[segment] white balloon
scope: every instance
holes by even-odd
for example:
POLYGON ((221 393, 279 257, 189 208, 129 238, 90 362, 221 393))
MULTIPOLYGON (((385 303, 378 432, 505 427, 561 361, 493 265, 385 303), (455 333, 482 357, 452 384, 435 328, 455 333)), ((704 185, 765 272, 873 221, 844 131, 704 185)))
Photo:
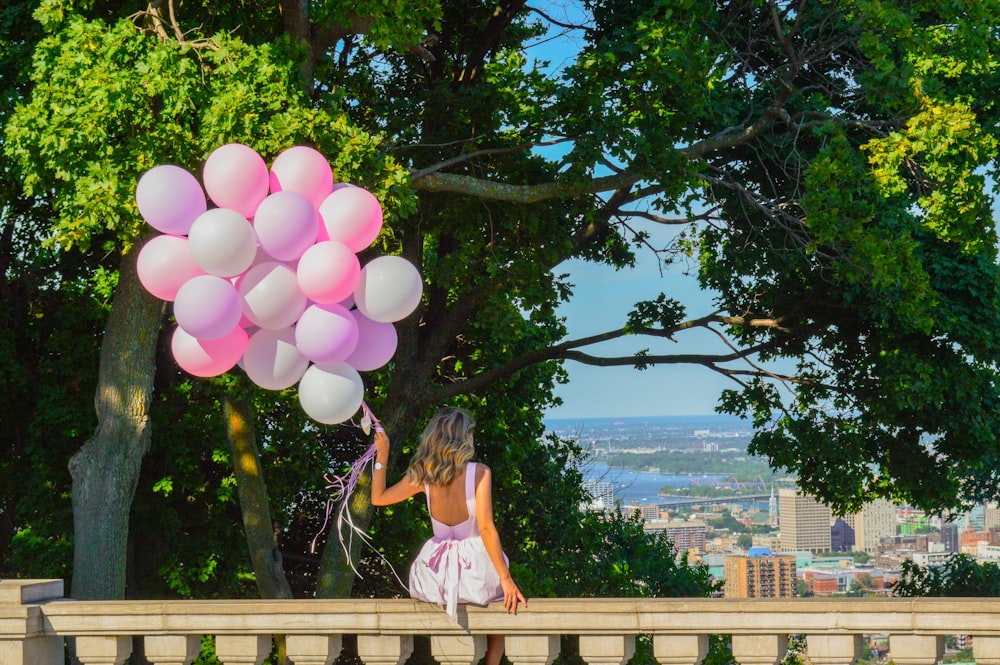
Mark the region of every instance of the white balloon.
POLYGON ((344 362, 331 365, 312 365, 305 372, 299 384, 299 400, 304 410, 309 417, 323 424, 334 424, 343 422, 351 418, 360 409, 364 394, 364 386, 358 371, 344 362))
POLYGON ((356 307, 368 318, 378 322, 389 323, 399 321, 413 312, 419 304, 422 296, 422 279, 416 268, 406 259, 396 256, 383 256, 375 259, 362 268, 358 285, 355 290, 356 307))
POLYGON ((257 239, 253 228, 249 221, 238 212, 224 208, 215 208, 200 215, 191 226, 188 236, 188 241, 192 259, 207 273, 222 277, 231 277, 241 274, 251 265, 257 252, 257 239))
POLYGON ((285 328, 295 323, 307 307, 307 299, 299 286, 295 270, 284 263, 270 261, 253 266, 239 281, 237 288, 243 299, 243 313, 253 324, 262 328, 276 330, 285 328))
POLYGON ((243 354, 242 367, 252 381, 263 389, 280 390, 290 387, 300 380, 309 365, 308 359, 303 356, 296 346, 294 332, 290 327, 282 330, 260 329, 250 337, 243 354))

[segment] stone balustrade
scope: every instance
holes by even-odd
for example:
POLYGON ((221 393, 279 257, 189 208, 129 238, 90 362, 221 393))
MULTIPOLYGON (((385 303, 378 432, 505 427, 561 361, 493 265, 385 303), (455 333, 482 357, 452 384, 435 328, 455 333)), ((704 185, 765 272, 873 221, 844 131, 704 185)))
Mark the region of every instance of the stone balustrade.
POLYGON ((485 653, 486 634, 506 634, 506 655, 514 665, 549 665, 558 654, 562 635, 579 635, 579 654, 590 665, 622 665, 633 655, 638 634, 652 635, 654 657, 663 665, 698 665, 707 653, 709 634, 729 634, 734 658, 742 665, 775 665, 785 656, 789 634, 804 635, 811 665, 848 665, 861 654, 863 634, 888 634, 892 660, 898 665, 932 665, 940 659, 947 634, 971 635, 977 665, 1000 665, 1000 599, 811 598, 807 599, 534 599, 516 615, 507 615, 497 603, 488 608, 462 607, 456 624, 438 607, 410 600, 327 600, 79 601, 64 599, 62 580, 0 580, 0 662, 4 665, 63 665, 65 639, 74 637, 76 657, 85 665, 120 665, 127 660, 136 641, 141 640, 145 657, 155 665, 189 665, 199 652, 201 635, 214 635, 217 656, 224 665, 259 665, 271 651, 273 635, 285 636, 288 658, 296 665, 328 665, 340 654, 343 635, 356 636, 358 656, 368 665, 401 665, 412 653, 414 636, 429 636, 432 655, 443 665, 474 663, 485 653))

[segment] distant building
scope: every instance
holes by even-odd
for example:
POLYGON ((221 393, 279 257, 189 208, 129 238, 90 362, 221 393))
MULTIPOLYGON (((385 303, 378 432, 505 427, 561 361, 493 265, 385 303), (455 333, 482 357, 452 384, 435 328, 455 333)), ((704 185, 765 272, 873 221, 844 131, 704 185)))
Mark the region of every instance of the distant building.
POLYGON ((774 488, 772 484, 768 505, 768 526, 773 527, 777 527, 779 523, 779 508, 777 498, 774 492, 774 488))
POLYGON ((658 504, 646 504, 641 507, 642 513, 642 517, 644 521, 661 519, 662 513, 661 506, 658 504))
POLYGON ((997 544, 991 541, 991 532, 981 531, 974 531, 971 527, 959 533, 959 552, 973 556, 977 556, 978 548, 980 543, 993 544, 997 544))
POLYGON ((801 494, 795 489, 780 489, 778 494, 781 540, 781 551, 807 550, 813 552, 831 551, 831 512, 828 507, 820 503, 812 496, 801 494))
POLYGON ((693 520, 689 521, 653 520, 644 523, 644 532, 649 533, 665 533, 668 538, 676 547, 679 552, 690 551, 701 553, 706 551, 707 527, 706 522, 693 520))
POLYGON ((941 524, 940 541, 944 548, 945 552, 959 552, 959 526, 951 521, 946 521, 941 524))
POLYGON ((831 526, 831 551, 836 552, 847 552, 854 551, 855 543, 855 532, 853 527, 844 518, 837 517, 831 526))
POLYGON ((724 556, 724 596, 728 598, 777 598, 794 596, 796 577, 796 557, 789 555, 773 555, 765 548, 752 548, 749 556, 734 555, 724 556))
POLYGON ((582 484, 583 488, 592 498, 589 508, 596 510, 602 510, 611 509, 615 506, 614 497, 614 487, 613 483, 594 480, 584 480, 582 484))
POLYGON ((981 563, 990 562, 995 563, 1000 562, 1000 546, 996 545, 992 545, 988 543, 980 542, 976 554, 977 561, 981 563))
POLYGON ((845 593, 851 590, 855 582, 868 591, 883 592, 890 587, 891 581, 885 572, 869 568, 820 568, 816 567, 803 569, 798 571, 798 576, 805 581, 810 591, 817 596, 822 596, 845 593))
POLYGON ((1000 506, 996 503, 990 502, 985 504, 983 508, 984 516, 984 530, 996 529, 1000 529, 1000 506))
POLYGON ((854 529, 854 550, 870 553, 877 553, 880 542, 883 537, 892 537, 896 535, 896 508, 891 502, 885 499, 877 499, 864 506, 860 512, 845 516, 844 521, 854 529))
POLYGON ((923 567, 932 567, 944 565, 954 556, 954 553, 944 552, 940 553, 914 552, 911 555, 911 560, 913 563, 923 567))

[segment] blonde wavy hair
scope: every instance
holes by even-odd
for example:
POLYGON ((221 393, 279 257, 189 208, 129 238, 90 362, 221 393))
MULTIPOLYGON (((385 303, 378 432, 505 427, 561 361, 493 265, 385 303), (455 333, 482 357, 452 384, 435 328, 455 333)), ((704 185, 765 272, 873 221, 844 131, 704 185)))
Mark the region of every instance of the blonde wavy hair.
POLYGON ((454 407, 446 407, 439 410, 428 423, 421 436, 421 440, 406 472, 406 478, 412 485, 447 485, 472 457, 474 452, 473 431, 475 420, 467 411, 454 407))

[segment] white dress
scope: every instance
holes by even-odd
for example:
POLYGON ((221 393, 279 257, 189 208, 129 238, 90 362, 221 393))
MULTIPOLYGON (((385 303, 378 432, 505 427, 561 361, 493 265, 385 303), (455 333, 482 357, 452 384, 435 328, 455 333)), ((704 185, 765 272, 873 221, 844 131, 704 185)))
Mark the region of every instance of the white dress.
MULTIPOLYGON (((476 464, 469 462, 465 469, 465 490, 468 519, 451 527, 431 517, 434 534, 422 547, 410 568, 409 591, 412 598, 443 605, 452 619, 456 619, 458 602, 484 605, 504 597, 498 573, 487 552, 479 532, 476 515, 475 490, 476 464)), ((429 513, 431 508, 429 487, 424 487, 429 513)))

